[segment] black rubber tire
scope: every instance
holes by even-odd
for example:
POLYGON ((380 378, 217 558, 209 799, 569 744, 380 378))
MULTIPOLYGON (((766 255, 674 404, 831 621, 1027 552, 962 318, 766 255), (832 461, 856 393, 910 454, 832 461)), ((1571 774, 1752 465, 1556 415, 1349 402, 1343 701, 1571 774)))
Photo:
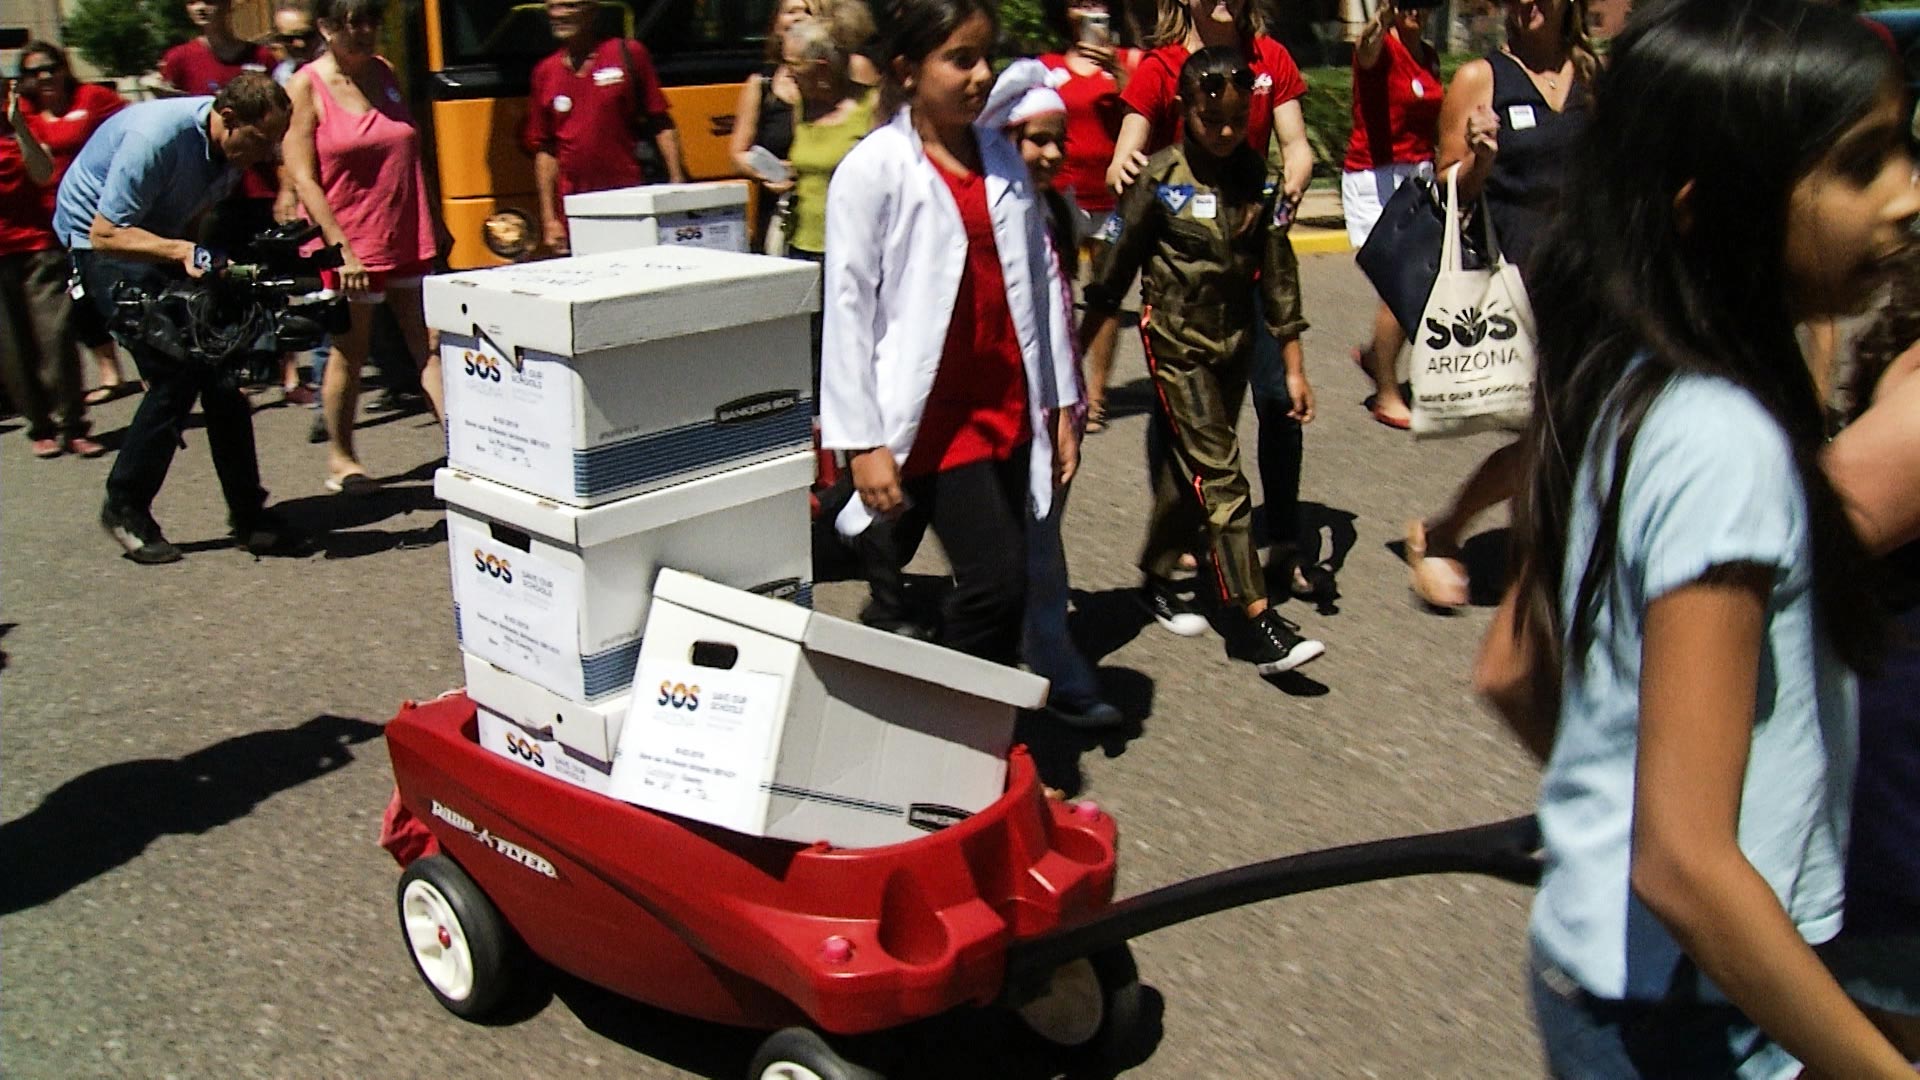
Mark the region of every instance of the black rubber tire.
POLYGON ((790 1076, 778 1071, 781 1066, 798 1066, 822 1080, 884 1080, 882 1074, 847 1061, 838 1055, 819 1034, 807 1028, 793 1027, 775 1032, 764 1041, 749 1066, 748 1080, 790 1080, 790 1076))
POLYGON ((1095 1061, 1116 1063, 1125 1061, 1145 1014, 1145 997, 1130 948, 1123 943, 1085 958, 1097 983, 1100 1014, 1097 1026, 1090 1036, 1077 1041, 1062 1041, 1051 1036, 1022 1015, 1022 1022, 1036 1037, 1062 1051, 1095 1061))
POLYGON ((496 1013, 514 988, 518 941, 491 900, 456 863, 442 854, 419 858, 402 873, 395 897, 404 943, 422 981, 445 1009, 464 1020, 480 1021, 496 1013), (463 945, 470 962, 470 986, 444 989, 428 971, 408 929, 409 889, 418 901, 439 905, 437 914, 450 916, 450 932, 463 945))

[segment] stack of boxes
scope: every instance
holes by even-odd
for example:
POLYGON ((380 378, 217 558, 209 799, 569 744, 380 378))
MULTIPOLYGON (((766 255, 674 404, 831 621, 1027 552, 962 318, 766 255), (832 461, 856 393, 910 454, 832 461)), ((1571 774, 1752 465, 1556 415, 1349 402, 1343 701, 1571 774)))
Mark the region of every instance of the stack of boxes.
POLYGON ((818 308, 817 268, 807 263, 686 247, 660 246, 430 278, 425 291, 427 321, 440 332, 449 462, 436 476, 436 493, 446 502, 455 620, 483 747, 569 783, 643 806, 751 834, 857 848, 895 843, 959 822, 1000 798, 1016 711, 1045 702, 1045 679, 811 611, 809 488, 812 481, 809 316, 818 308))
POLYGON ((436 494, 446 502, 456 622, 471 696, 480 708, 483 742, 570 781, 604 792, 629 697, 656 571, 668 565, 749 591, 811 604, 808 486, 812 481, 809 316, 817 307, 817 268, 802 263, 682 247, 655 247, 429 278, 425 294, 427 321, 440 332, 449 462, 436 476, 436 494))

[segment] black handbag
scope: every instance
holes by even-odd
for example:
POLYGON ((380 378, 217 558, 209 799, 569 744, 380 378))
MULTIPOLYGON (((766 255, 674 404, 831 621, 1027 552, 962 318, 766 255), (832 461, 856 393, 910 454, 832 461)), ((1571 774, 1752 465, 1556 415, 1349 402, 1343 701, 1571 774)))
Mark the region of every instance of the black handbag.
MULTIPOLYGON (((1444 200, 1433 178, 1423 171, 1406 178, 1387 201, 1369 237, 1356 256, 1357 263, 1410 338, 1416 333, 1439 271, 1445 220, 1444 200)), ((1478 261, 1478 251, 1464 251, 1469 266, 1478 261)))

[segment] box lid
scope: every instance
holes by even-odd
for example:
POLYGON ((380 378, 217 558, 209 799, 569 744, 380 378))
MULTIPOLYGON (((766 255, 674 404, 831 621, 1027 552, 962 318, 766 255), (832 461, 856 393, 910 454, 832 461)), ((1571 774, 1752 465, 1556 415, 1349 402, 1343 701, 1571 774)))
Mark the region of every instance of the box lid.
POLYGON ((720 208, 736 207, 744 211, 748 198, 746 181, 729 180, 674 184, 654 184, 564 196, 564 212, 569 218, 646 217, 720 208))
POLYGON ((461 471, 443 468, 435 472, 435 495, 452 506, 499 521, 568 546, 584 548, 785 492, 805 490, 813 480, 815 465, 811 451, 799 452, 589 508, 569 506, 461 471))
POLYGON ((435 328, 489 339, 512 361, 523 348, 570 357, 601 350, 673 338, 812 313, 819 309, 819 268, 808 262, 686 246, 656 246, 432 276, 423 283, 427 322, 435 328))
POLYGON ((938 646, 878 630, 794 605, 725 586, 695 575, 663 567, 655 579, 653 596, 656 603, 662 600, 795 642, 812 650, 1018 708, 1036 709, 1045 704, 1049 688, 1047 679, 938 646))

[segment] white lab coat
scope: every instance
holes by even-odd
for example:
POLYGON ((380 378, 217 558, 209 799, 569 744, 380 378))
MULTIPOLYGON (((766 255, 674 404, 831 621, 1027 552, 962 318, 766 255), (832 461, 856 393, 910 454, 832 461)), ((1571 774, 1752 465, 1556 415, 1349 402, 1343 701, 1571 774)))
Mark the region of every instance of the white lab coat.
MULTIPOLYGON (((938 369, 964 265, 965 235, 951 191, 925 153, 905 107, 895 117, 858 143, 833 173, 827 201, 821 408, 822 445, 829 449, 860 450, 885 445, 904 467, 938 369)), ((1052 412, 1079 403, 1078 366, 1072 333, 1071 293, 1046 228, 1045 211, 1017 149, 1003 132, 976 129, 985 171, 987 200, 1010 309, 1024 363, 1032 438, 1029 509, 1041 518, 1051 509, 1053 464, 1052 412)), ((856 496, 836 522, 843 535, 857 535, 871 523, 872 515, 856 496)))

